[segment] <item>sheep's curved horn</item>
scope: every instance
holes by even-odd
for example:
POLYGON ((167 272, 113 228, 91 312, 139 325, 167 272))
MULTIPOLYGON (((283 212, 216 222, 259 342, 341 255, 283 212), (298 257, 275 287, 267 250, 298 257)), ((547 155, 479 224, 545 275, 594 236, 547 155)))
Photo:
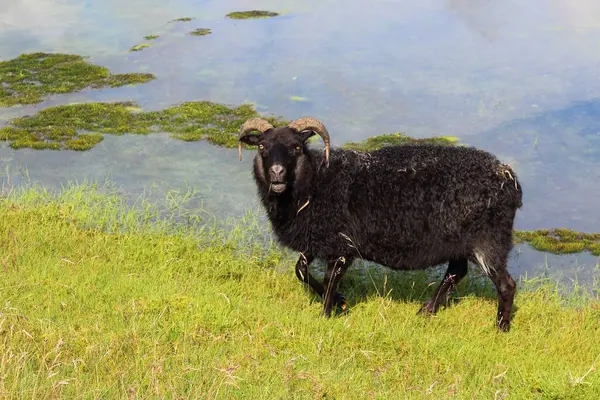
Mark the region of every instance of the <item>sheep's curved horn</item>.
POLYGON ((311 130, 319 134, 323 140, 325 145, 325 154, 327 166, 329 162, 330 150, 330 137, 327 130, 322 122, 312 117, 303 117, 293 121, 289 124, 289 128, 295 129, 299 133, 306 130, 311 130))
POLYGON ((242 143, 239 139, 246 135, 250 132, 255 130, 259 131, 263 133, 268 130, 273 128, 273 125, 266 120, 259 117, 248 119, 241 127, 238 140, 238 148, 239 160, 242 161, 242 143))

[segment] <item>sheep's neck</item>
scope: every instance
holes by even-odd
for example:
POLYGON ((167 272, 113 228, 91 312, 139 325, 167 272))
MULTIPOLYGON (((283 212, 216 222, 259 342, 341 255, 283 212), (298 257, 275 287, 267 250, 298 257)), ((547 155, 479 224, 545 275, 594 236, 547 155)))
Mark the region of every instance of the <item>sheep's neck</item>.
POLYGON ((291 190, 278 196, 268 197, 263 199, 266 207, 267 213, 273 229, 276 235, 282 244, 298 251, 306 251, 308 245, 307 241, 310 232, 311 207, 310 198, 306 195, 298 197, 294 195, 294 191, 291 190))
POLYGON ((310 205, 310 195, 308 192, 300 193, 296 193, 292 190, 278 196, 273 196, 266 199, 267 204, 265 204, 267 210, 273 222, 279 225, 284 225, 290 223, 301 213, 306 213, 307 209, 310 205))

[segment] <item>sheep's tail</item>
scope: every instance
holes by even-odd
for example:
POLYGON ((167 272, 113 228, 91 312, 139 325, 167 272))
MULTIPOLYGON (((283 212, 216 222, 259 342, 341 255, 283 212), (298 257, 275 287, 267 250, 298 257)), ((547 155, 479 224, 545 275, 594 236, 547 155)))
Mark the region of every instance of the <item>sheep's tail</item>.
POLYGON ((521 208, 523 204, 522 199, 522 188, 515 172, 509 164, 499 163, 496 174, 500 177, 500 186, 501 192, 505 195, 501 197, 511 205, 516 208, 521 208))

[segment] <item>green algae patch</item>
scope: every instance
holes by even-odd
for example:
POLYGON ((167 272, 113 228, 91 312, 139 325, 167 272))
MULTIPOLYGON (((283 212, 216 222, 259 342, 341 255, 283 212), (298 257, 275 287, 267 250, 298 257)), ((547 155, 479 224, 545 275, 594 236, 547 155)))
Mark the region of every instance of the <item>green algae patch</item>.
POLYGON ((100 134, 80 134, 76 139, 66 140, 64 146, 68 149, 78 151, 84 151, 90 149, 103 140, 103 136, 100 134))
MULTIPOLYGON (((13 141, 11 146, 15 148, 31 147, 36 148, 88 150, 101 141, 101 135, 83 137, 86 133, 105 134, 147 134, 167 131, 174 138, 185 141, 195 141, 206 140, 215 145, 228 148, 237 148, 239 127, 249 118, 260 116, 251 104, 245 104, 235 107, 204 101, 183 103, 160 111, 144 112, 137 104, 130 102, 70 104, 47 108, 34 115, 13 119, 7 127, 0 129, 0 140, 13 141), (43 145, 39 143, 55 143, 52 145, 43 145)), ((371 151, 390 145, 417 143, 429 143, 447 145, 454 145, 459 139, 452 137, 414 138, 398 133, 369 137, 361 142, 349 142, 343 145, 344 148, 360 151, 371 151)), ((281 118, 261 116, 277 127, 289 123, 281 118)), ((244 148, 252 148, 244 144, 244 148)))
POLYGON ((567 254, 578 253, 588 251, 593 255, 600 256, 600 233, 588 233, 578 232, 562 228, 555 228, 553 229, 544 229, 532 231, 514 231, 515 243, 521 243, 525 242, 538 251, 543 251, 558 254, 567 254))
MULTIPOLYGON (((244 104, 234 108, 206 101, 198 102, 189 102, 157 112, 147 114, 150 119, 157 120, 159 129, 166 132, 171 132, 175 138, 186 141, 195 141, 205 139, 216 145, 229 148, 237 147, 239 128, 249 118, 259 116, 254 107, 248 104, 244 104)), ((263 117, 277 127, 288 122, 272 117, 263 117)))
MULTIPOLYGON (((11 141, 11 147, 16 149, 25 148, 62 150, 66 149, 82 151, 91 149, 102 140, 102 134, 147 134, 161 132, 171 133, 172 137, 186 141, 206 140, 216 145, 229 148, 236 148, 239 128, 247 119, 259 116, 252 105, 246 104, 235 107, 204 101, 185 103, 159 111, 144 112, 137 104, 130 102, 69 104, 44 109, 33 115, 17 118, 11 121, 9 126, 0 129, 0 140, 11 141)), ((287 121, 272 117, 263 117, 276 126, 284 125, 287 121)))
POLYGON ((249 11, 240 11, 232 12, 226 15, 228 18, 235 19, 248 19, 267 18, 274 17, 279 15, 278 13, 274 12, 259 10, 251 10, 249 11))
POLYGON ((343 145, 343 147, 350 150, 363 151, 372 151, 380 149, 386 146, 413 144, 427 144, 450 145, 454 145, 458 142, 458 138, 449 136, 445 136, 426 138, 414 138, 401 133, 393 133, 391 134, 387 134, 370 137, 360 142, 348 142, 343 145))
POLYGON ((306 102, 308 99, 306 97, 296 96, 291 96, 290 99, 291 101, 300 102, 306 102))
POLYGON ((49 95, 75 92, 88 88, 96 89, 145 83, 156 78, 153 74, 145 73, 111 74, 107 68, 87 63, 81 56, 61 53, 38 53, 23 54, 11 60, 0 62, 0 107, 11 107, 17 105, 33 104, 41 102, 49 95))
POLYGON ((151 44, 147 43, 144 43, 133 46, 128 50, 132 52, 139 51, 140 51, 146 48, 151 47, 151 44))
POLYGON ((155 79, 155 75, 148 73, 123 73, 125 74, 114 75, 109 77, 106 81, 108 87, 115 87, 127 85, 131 85, 142 84, 150 81, 151 80, 155 79))
POLYGON ((28 135, 29 133, 28 131, 21 129, 9 126, 10 127, 5 127, 1 129, 0 130, 0 140, 5 141, 11 141, 18 140, 28 135))
POLYGON ((145 38, 143 39, 148 40, 152 40, 156 39, 160 37, 159 35, 148 35, 143 37, 145 38))
POLYGON ((204 36, 212 33, 211 29, 203 28, 199 28, 190 32, 189 34, 193 36, 204 36))
POLYGON ((195 18, 189 17, 181 17, 183 18, 179 18, 169 21, 170 23, 175 22, 189 22, 193 20, 195 18))
POLYGON ((37 150, 60 150, 60 144, 55 142, 49 142, 40 140, 34 137, 26 138, 15 141, 11 143, 11 147, 15 149, 25 148, 29 148, 37 150))

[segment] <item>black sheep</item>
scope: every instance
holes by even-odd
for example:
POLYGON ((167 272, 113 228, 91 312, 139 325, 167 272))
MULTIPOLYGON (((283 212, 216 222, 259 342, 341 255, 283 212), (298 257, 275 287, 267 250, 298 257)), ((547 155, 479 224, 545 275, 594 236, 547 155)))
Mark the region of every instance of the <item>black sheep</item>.
POLYGON ((369 153, 334 148, 330 153, 330 138, 324 125, 314 118, 303 117, 286 126, 275 128, 264 119, 254 118, 245 122, 240 131, 240 159, 242 142, 259 148, 254 160, 253 174, 261 200, 280 244, 301 253, 295 269, 298 278, 312 287, 324 300, 323 314, 329 318, 334 303, 345 310, 347 306, 344 296, 336 290, 340 280, 350 264, 357 258, 369 260, 396 270, 416 270, 449 262, 447 272, 432 298, 422 306, 420 313, 435 313, 446 300, 449 293, 467 273, 469 261, 477 264, 494 283, 498 292, 497 327, 508 332, 516 284, 507 271, 507 259, 513 245, 512 233, 515 214, 522 204, 522 192, 515 173, 489 153, 470 147, 434 145, 412 145, 390 146, 369 153), (315 258, 327 261, 328 266, 322 285, 309 273, 308 266, 315 258), (317 132, 325 141, 325 154, 308 148, 306 140, 317 132))

